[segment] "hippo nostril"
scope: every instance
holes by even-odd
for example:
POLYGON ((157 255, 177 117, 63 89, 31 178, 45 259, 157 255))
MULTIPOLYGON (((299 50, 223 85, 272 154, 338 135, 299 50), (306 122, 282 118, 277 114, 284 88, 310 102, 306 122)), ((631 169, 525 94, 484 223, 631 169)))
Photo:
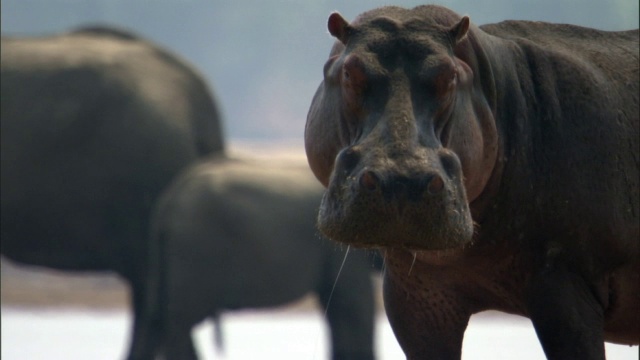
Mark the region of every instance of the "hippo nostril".
POLYGON ((452 178, 457 176, 461 170, 461 165, 459 160, 456 155, 452 152, 444 149, 440 151, 440 157, 441 163, 448 177, 452 178))
POLYGON ((364 188, 370 191, 373 191, 377 189, 380 181, 378 177, 374 172, 367 170, 361 174, 359 181, 360 185, 364 188))
POLYGON ((429 194, 434 195, 442 191, 444 187, 444 182, 443 178, 439 175, 435 174, 430 180, 427 186, 427 190, 429 194))
POLYGON ((360 160, 360 154, 358 150, 353 147, 350 147, 340 152, 339 156, 340 163, 343 169, 349 172, 357 165, 360 160))

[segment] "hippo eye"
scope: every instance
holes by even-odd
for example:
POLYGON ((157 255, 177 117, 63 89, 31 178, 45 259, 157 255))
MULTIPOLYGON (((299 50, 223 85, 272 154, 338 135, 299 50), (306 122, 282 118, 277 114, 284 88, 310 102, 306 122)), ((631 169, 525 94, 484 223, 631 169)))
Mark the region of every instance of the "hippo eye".
POLYGON ((452 105, 454 101, 458 79, 458 75, 455 71, 448 73, 443 73, 436 81, 436 98, 437 100, 434 115, 435 119, 439 119, 439 124, 436 130, 439 133, 449 117, 453 109, 452 105))
POLYGON ((355 119, 361 118, 365 110, 364 107, 365 93, 368 87, 368 78, 363 61, 358 55, 350 55, 345 60, 342 66, 341 79, 343 103, 346 112, 350 118, 355 119))
POLYGON ((451 97, 456 87, 458 79, 457 73, 454 73, 447 77, 446 77, 439 82, 438 87, 437 93, 440 100, 446 102, 451 99, 451 97))
POLYGON ((342 80, 343 88, 347 96, 353 100, 360 98, 367 85, 367 77, 362 60, 357 56, 349 56, 343 65, 342 72, 342 80))

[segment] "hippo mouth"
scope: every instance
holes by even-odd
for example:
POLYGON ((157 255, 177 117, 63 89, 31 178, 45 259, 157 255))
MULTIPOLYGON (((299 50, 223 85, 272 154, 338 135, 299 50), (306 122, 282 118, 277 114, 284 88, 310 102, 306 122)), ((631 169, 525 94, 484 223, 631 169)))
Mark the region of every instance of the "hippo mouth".
POLYGON ((396 191, 377 184, 373 185, 366 171, 359 176, 350 176, 343 179, 333 179, 323 197, 318 217, 318 226, 321 232, 333 240, 360 247, 403 247, 416 250, 443 250, 459 248, 471 242, 474 230, 473 222, 462 184, 454 178, 437 178, 426 183, 422 181, 423 186, 413 185, 408 181, 396 181, 396 191))

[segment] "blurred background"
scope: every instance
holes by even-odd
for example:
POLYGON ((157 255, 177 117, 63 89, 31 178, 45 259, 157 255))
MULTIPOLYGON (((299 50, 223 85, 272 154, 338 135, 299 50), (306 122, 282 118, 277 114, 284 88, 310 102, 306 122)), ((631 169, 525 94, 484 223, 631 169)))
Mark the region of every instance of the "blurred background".
MULTIPOLYGON (((333 11, 340 11, 349 21, 365 10, 388 4, 410 7, 425 3, 411 0, 352 0, 348 1, 320 0, 1 0, 1 26, 2 35, 41 35, 64 31, 84 25, 116 25, 132 31, 171 50, 196 66, 212 88, 222 112, 226 137, 231 150, 254 156, 304 156, 302 135, 310 101, 322 77, 322 68, 333 41, 326 28, 327 17, 333 11)), ((126 289, 120 280, 110 275, 76 274, 18 267, 2 259, 2 359, 69 359, 102 358, 119 359, 125 352, 130 321, 126 289)), ((575 24, 607 30, 624 30, 638 27, 639 4, 636 0, 452 0, 435 2, 470 17, 478 25, 509 19, 537 20, 575 24)), ((540 359, 542 353, 528 320, 512 317, 496 323, 494 314, 475 321, 465 341, 465 359, 485 359, 489 350, 492 358, 509 358, 517 350, 523 359, 540 359), (497 350, 492 344, 504 341, 506 335, 515 340, 497 350), (485 337, 472 338, 476 331, 485 337)), ((239 318, 228 317, 229 359, 267 358, 269 349, 293 345, 284 334, 284 345, 274 345, 276 326, 286 322, 290 315, 316 306, 313 299, 304 299, 280 313, 280 321, 265 320, 264 332, 252 336, 265 342, 264 348, 252 342, 255 353, 247 353, 246 330, 260 328, 261 317, 239 318)), ((296 330, 295 323, 289 323, 288 334, 303 335, 314 349, 301 358, 324 359, 326 343, 321 316, 307 318, 305 330, 296 330)), ((380 359, 401 359, 402 355, 382 314, 378 331, 380 359)), ((610 359, 637 359, 637 348, 607 346, 610 359)), ((206 358, 214 357, 210 330, 199 330, 200 346, 206 358)))
MULTIPOLYGON (((327 30, 326 21, 331 11, 338 11, 350 20, 362 12, 375 7, 389 4, 410 7, 426 3, 418 0, 352 0, 348 1, 326 0, 112 0, 2 0, 1 33, 7 35, 43 34, 62 31, 85 24, 103 24, 120 25, 171 49, 197 66, 213 87, 224 115, 227 139, 301 141, 308 107, 315 91, 322 78, 322 67, 327 58, 333 41, 327 30)), ((539 20, 575 24, 607 30, 620 30, 638 27, 638 0, 452 0, 435 2, 462 14, 468 14, 477 25, 509 19, 539 20)))

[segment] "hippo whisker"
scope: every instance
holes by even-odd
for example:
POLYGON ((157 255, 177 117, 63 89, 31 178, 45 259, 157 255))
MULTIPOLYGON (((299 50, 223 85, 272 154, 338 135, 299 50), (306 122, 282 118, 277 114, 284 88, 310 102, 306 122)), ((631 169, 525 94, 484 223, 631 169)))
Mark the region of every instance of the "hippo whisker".
MULTIPOLYGON (((350 245, 348 245, 342 262, 337 274, 327 301, 326 304, 324 311, 323 317, 325 321, 328 321, 327 316, 328 312, 334 292, 339 278, 341 274, 347 259, 350 249, 350 245)), ((314 360, 315 358, 315 354, 317 354, 317 350, 320 337, 318 336, 315 347, 314 354, 314 360)))
POLYGON ((408 276, 412 275, 411 274, 411 272, 416 261, 417 253, 416 251, 412 251, 413 255, 413 260, 410 267, 408 272, 408 276))
POLYGON ((332 298, 334 292, 339 278, 341 274, 347 259, 350 249, 350 245, 348 245, 342 262, 333 285, 326 304, 324 315, 325 320, 326 320, 327 314, 332 298))

